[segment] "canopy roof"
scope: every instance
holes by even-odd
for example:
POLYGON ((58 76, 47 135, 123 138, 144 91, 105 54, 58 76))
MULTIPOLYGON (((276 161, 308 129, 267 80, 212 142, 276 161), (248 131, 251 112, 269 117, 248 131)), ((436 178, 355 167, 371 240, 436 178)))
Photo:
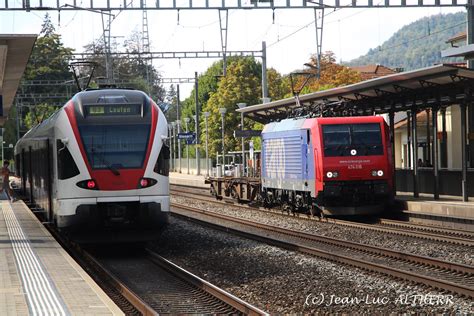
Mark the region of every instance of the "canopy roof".
POLYGON ((17 90, 19 83, 24 72, 34 44, 38 35, 8 34, 0 34, 0 94, 3 99, 3 112, 0 111, 0 124, 2 127, 7 116, 17 90))
POLYGON ((471 89, 474 85, 474 70, 448 65, 441 64, 434 66, 390 75, 369 80, 350 85, 312 93, 299 96, 299 104, 294 97, 257 105, 250 106, 236 110, 258 122, 266 123, 283 119, 288 117, 307 116, 345 116, 378 114, 401 111, 426 108, 434 106, 447 106, 460 103, 471 93, 471 89))

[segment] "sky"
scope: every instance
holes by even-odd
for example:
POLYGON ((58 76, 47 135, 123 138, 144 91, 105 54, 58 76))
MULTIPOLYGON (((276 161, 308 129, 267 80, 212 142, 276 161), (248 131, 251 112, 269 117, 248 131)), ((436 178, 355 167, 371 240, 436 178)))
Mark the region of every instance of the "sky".
MULTIPOLYGON (((310 9, 277 9, 274 18, 271 10, 229 10, 227 50, 261 50, 263 40, 267 44, 267 67, 272 67, 284 75, 302 67, 316 51, 316 40, 314 22, 314 11, 310 9)), ((454 8, 381 8, 357 9, 325 10, 322 50, 335 52, 338 61, 348 61, 366 53, 369 49, 379 46, 401 27, 425 16, 465 11, 463 7, 454 8)), ((148 17, 151 51, 161 52, 184 51, 221 51, 221 46, 218 10, 179 10, 179 20, 177 10, 148 10, 148 17)), ((73 48, 78 52, 84 51, 83 46, 102 36, 101 14, 85 11, 60 12, 50 11, 51 18, 65 45, 73 48)), ((45 11, 22 12, 18 11, 0 11, 0 33, 9 34, 36 34, 40 32, 45 11)), ((153 65, 161 72, 162 78, 178 77, 187 78, 194 77, 194 72, 203 73, 216 59, 159 59, 153 61, 153 65)), ((142 31, 142 13, 138 11, 124 11, 119 13, 112 24, 110 35, 114 36, 119 50, 125 40, 133 30, 142 31)), ((181 84, 181 99, 187 98, 192 88, 192 84, 181 84)))

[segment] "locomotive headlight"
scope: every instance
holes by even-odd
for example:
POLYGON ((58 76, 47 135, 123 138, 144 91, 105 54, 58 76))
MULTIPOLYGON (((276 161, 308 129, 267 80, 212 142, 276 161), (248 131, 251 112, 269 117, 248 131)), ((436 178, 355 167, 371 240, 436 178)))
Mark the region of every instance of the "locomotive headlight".
POLYGON ((95 180, 94 179, 90 179, 88 180, 81 181, 75 184, 77 185, 77 186, 84 189, 93 190, 99 190, 98 186, 95 180))
POLYGON ((384 171, 382 170, 372 170, 371 173, 372 176, 376 177, 379 176, 377 177, 382 177, 384 175, 384 171))
POLYGON ((329 173, 328 171, 326 175, 328 178, 332 178, 333 177, 333 173, 329 171, 329 173))
POLYGON ((339 172, 336 171, 332 172, 333 176, 333 178, 337 178, 339 174, 337 173, 339 172))
POLYGON ((86 182, 88 183, 86 184, 88 189, 94 189, 96 186, 96 184, 94 180, 90 180, 86 182))
POLYGON ((138 187, 139 188, 145 188, 150 187, 156 184, 157 182, 157 180, 150 178, 142 178, 139 180, 138 187))
POLYGON ((326 174, 327 178, 337 178, 339 175, 337 171, 328 171, 326 174))

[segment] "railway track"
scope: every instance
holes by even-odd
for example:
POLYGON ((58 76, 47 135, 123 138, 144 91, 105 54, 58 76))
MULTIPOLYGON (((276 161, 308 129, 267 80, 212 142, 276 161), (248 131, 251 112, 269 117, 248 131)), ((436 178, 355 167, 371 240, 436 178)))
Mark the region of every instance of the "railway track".
POLYGON ((397 278, 425 285, 434 288, 469 297, 474 297, 474 267, 460 264, 451 263, 430 258, 347 241, 334 238, 317 236, 303 232, 291 230, 207 211, 189 206, 172 203, 172 214, 176 216, 218 229, 231 232, 249 238, 291 250, 319 257, 397 278))
POLYGON ((150 306, 154 313, 161 314, 232 314, 265 315, 266 313, 200 278, 147 249, 143 254, 123 257, 95 255, 96 260, 120 280, 126 280, 127 285, 145 302, 150 306))
MULTIPOLYGON (((63 247, 83 268, 126 315, 192 314, 234 314, 257 315, 269 315, 263 311, 185 270, 150 250, 146 249, 143 254, 132 253, 132 257, 105 259, 99 254, 104 250, 91 252, 70 241, 53 227, 49 225, 45 225, 48 230, 63 247), (134 269, 130 268, 135 265, 134 269)), ((124 252, 122 247, 115 252, 124 252)), ((41 213, 35 214, 41 217, 41 213)))
POLYGON ((380 219, 378 223, 372 224, 351 221, 332 218, 321 219, 316 217, 310 217, 304 214, 294 215, 286 213, 273 209, 272 210, 254 207, 244 204, 240 204, 230 201, 219 201, 210 196, 201 196, 206 192, 202 189, 198 189, 194 191, 190 188, 172 188, 169 193, 179 196, 190 198, 205 202, 226 205, 232 204, 238 207, 250 208, 260 212, 269 213, 283 217, 297 217, 302 220, 309 221, 317 221, 323 223, 329 223, 366 230, 382 232, 382 233, 393 234, 401 236, 412 237, 428 240, 474 247, 474 234, 473 232, 428 226, 417 224, 413 224, 400 221, 384 219, 380 219))

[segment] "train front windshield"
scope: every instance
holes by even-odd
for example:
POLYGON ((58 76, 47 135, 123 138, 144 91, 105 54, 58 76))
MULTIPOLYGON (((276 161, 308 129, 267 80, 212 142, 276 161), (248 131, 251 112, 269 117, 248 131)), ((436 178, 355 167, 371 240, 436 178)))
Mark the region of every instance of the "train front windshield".
POLYGON ((349 156, 361 156, 382 155, 384 154, 380 124, 378 123, 363 123, 359 124, 327 124, 322 126, 323 132, 324 153, 326 157, 349 156))
POLYGON ((81 137, 92 169, 106 169, 112 167, 118 169, 137 168, 141 168, 143 164, 147 148, 150 130, 150 124, 114 125, 84 126, 80 128, 81 137))

